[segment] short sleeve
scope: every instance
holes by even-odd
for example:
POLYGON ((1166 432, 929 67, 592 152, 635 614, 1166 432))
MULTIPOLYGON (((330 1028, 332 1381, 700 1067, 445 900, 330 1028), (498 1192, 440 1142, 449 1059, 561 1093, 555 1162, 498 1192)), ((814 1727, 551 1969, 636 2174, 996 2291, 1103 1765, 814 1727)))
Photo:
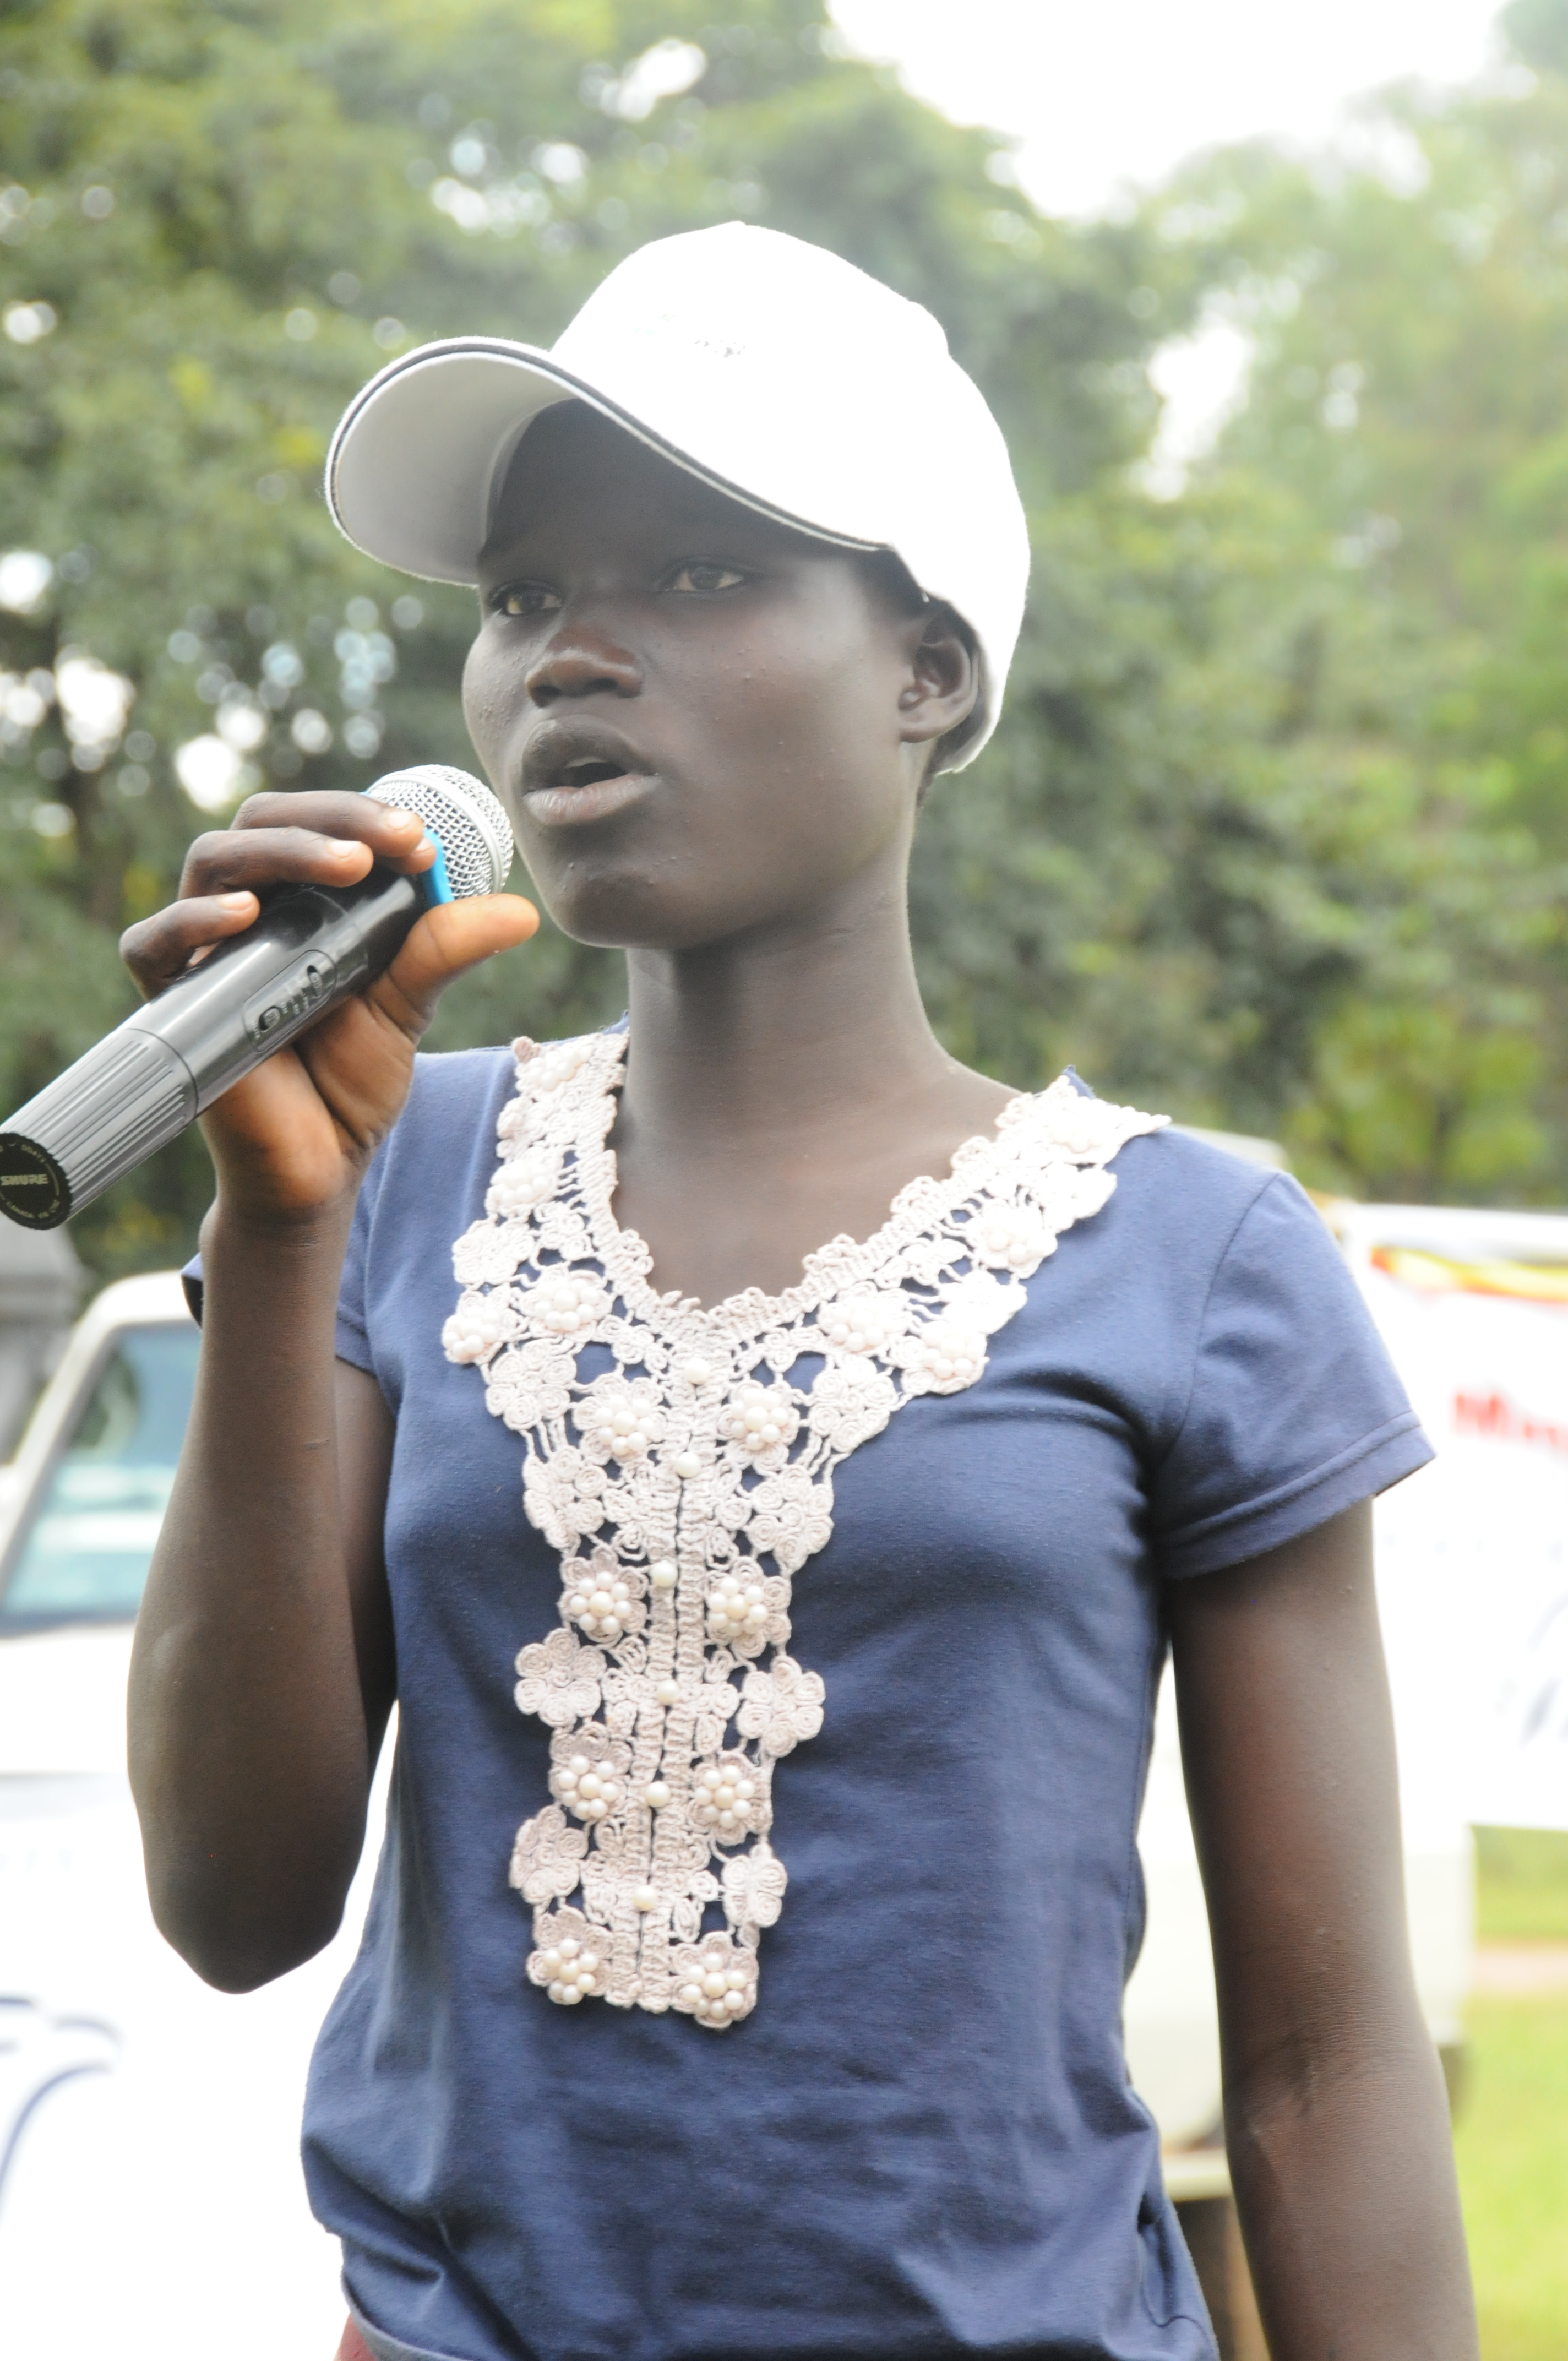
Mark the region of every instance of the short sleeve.
POLYGON ((357 1200, 340 1283, 335 1326, 335 1356, 369 1374, 375 1375, 367 1317, 367 1266, 371 1224, 381 1181, 386 1148, 383 1143, 367 1172, 357 1200))
POLYGON ((1161 1573, 1175 1577, 1222 1570, 1289 1541, 1414 1472, 1434 1455, 1358 1290, 1326 1226, 1297 1183, 1281 1173, 1261 1189, 1238 1224, 1216 1268, 1201 1316, 1186 1408, 1177 1436, 1152 1474, 1152 1537, 1161 1573))
MULTIPOLYGON (((516 1084, 516 1056, 509 1048, 416 1055, 407 1102, 368 1163, 358 1194, 338 1288, 334 1343, 335 1356, 375 1378, 395 1411, 411 1334, 428 1344, 450 1311, 454 1298, 450 1241, 479 1213, 494 1173, 498 1116, 516 1084)), ((193 1317, 202 1319, 203 1270, 198 1257, 182 1273, 193 1317)))
MULTIPOLYGON (((374 1375, 366 1310, 366 1282, 369 1224, 379 1178, 378 1166, 373 1164, 358 1198, 340 1284, 335 1325, 335 1356, 374 1375)), ((199 1253, 181 1269, 181 1276, 187 1304, 198 1326, 203 1323, 204 1309, 204 1280, 202 1260, 199 1253)))

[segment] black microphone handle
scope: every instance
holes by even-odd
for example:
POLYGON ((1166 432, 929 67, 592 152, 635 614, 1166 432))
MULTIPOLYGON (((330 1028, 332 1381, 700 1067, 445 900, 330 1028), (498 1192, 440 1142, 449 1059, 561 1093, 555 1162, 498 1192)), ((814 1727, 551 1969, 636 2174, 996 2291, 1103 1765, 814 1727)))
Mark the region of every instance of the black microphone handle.
POLYGON ((56 1228, 165 1145, 236 1082, 388 966, 427 903, 421 880, 378 868, 348 888, 302 887, 278 894, 250 928, 223 943, 105 1038, 17 1112, 0 1136, 0 1211, 29 1228, 56 1228))

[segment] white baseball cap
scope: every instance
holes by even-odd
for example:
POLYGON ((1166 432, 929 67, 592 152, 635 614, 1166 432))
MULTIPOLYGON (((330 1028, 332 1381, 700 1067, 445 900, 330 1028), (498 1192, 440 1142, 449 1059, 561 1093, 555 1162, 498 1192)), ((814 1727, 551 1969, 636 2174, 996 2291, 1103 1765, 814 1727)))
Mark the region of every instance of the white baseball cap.
POLYGON ((348 406, 325 463, 327 505, 343 533, 365 553, 419 577, 472 584, 508 467, 526 426, 547 406, 583 400, 674 463, 756 511, 850 549, 894 551, 922 592, 954 608, 973 632, 981 660, 981 695, 969 723, 944 744, 942 768, 959 770, 973 759, 994 728, 1022 619, 1030 561, 1025 521, 1002 434, 978 388, 949 355, 942 328, 931 313, 827 250, 770 229, 738 222, 652 242, 628 256, 597 289, 551 350, 480 335, 418 346, 380 371, 348 406))

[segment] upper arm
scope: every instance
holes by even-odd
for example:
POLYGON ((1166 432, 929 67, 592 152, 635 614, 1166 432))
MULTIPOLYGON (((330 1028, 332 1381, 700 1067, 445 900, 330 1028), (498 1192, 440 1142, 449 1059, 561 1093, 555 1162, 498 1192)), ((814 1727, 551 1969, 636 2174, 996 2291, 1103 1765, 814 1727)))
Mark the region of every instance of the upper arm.
POLYGON ((1220 1246, 1201 1304, 1183 1301, 1183 1327, 1172 1337, 1171 1365, 1187 1381, 1172 1389, 1175 1432, 1159 1425, 1147 1471, 1153 1543, 1161 1570, 1178 1585, 1261 1557, 1411 1474, 1432 1455, 1348 1267, 1318 1212, 1289 1176, 1276 1173, 1255 1193, 1220 1246))
POLYGON ((1321 2063, 1325 2044, 1409 2035, 1417 2021, 1405 1920, 1397 1772, 1392 1721, 1373 1583, 1370 1503, 1362 1502, 1296 1539, 1231 1569, 1169 1584, 1168 1598, 1187 1785, 1212 1924, 1228 2082, 1321 2063))
POLYGON ((334 1384, 340 1522, 370 1760, 375 1761, 396 1694, 395 1644, 384 1549, 384 1528, 395 1431, 394 1418, 374 1377, 341 1358, 334 1367, 334 1384))

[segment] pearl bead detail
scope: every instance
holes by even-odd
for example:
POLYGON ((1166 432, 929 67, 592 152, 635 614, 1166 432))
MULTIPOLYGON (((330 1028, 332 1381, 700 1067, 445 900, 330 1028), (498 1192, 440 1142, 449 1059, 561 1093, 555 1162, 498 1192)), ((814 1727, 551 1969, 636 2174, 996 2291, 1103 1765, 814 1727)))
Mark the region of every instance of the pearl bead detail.
POLYGON ((541 1964, 549 1978, 547 1988, 550 1999, 561 2004, 573 2005, 597 1991, 599 1964, 598 1955, 569 1938, 541 1954, 541 1964))
POLYGON ((912 1370, 925 1374, 937 1387, 948 1390, 959 1390, 974 1383, 983 1372, 986 1361, 986 1341, 984 1335, 945 1319, 932 1323, 919 1336, 910 1365, 912 1370))
POLYGON ((766 1388, 750 1380, 736 1389, 721 1421, 721 1431, 746 1458, 764 1456, 793 1442, 800 1425, 798 1414, 782 1388, 766 1388))
POLYGON ((621 1463, 639 1460, 645 1456, 652 1439, 643 1420, 634 1411, 619 1404, 614 1410, 588 1426, 587 1432, 590 1442, 621 1463))
POLYGON ((657 1893, 652 1886, 640 1885, 632 1889, 630 1898, 633 1907, 640 1912, 645 1913, 653 1909, 658 1902, 657 1893))
POLYGON ((445 1323, 443 1332, 443 1347, 448 1357, 464 1364, 486 1360, 505 1339, 510 1326, 510 1312, 503 1295, 499 1291, 489 1296, 480 1296, 471 1291, 465 1294, 457 1310, 445 1323))
POLYGON ((575 1277, 547 1278, 528 1292, 527 1308, 532 1321, 545 1333, 565 1337, 578 1334, 594 1326, 602 1315, 608 1301, 605 1286, 597 1277, 575 1277))
POLYGON ((688 1954, 676 1993, 677 2005, 692 2013, 701 2023, 722 2028, 748 2013, 755 1995, 755 1966, 728 1946, 708 1938, 695 1959, 688 1954))
POLYGON ((709 1638, 717 1642, 752 1642, 760 1644, 770 1619, 762 1578, 731 1573, 724 1575, 707 1596, 707 1607, 709 1638))
POLYGON ((579 1581, 566 1595, 566 1612, 592 1641, 612 1643, 621 1636, 630 1614, 633 1594, 627 1580, 595 1573, 579 1581))
POLYGON ((526 1441, 523 1472, 528 1518, 556 1557, 560 1630, 517 1653, 518 1707, 545 1727, 551 1804, 517 1831, 510 1882, 534 1914, 526 1978, 565 2006, 590 1998, 680 2011, 711 2029, 747 2018, 758 1996, 758 1949, 780 1915, 786 1872, 769 1847, 773 1761, 821 1726, 823 1684, 789 1655, 791 1578, 832 1533, 834 1471, 905 1400, 972 1385, 1060 1226, 1091 1214, 1113 1185, 1103 1169, 1121 1140, 1152 1126, 1131 1111, 1076 1103, 1066 1088, 1010 1108, 993 1146, 970 1143, 954 1178, 900 1199, 875 1252, 808 1258, 817 1279, 750 1329, 642 1286, 647 1250, 608 1218, 615 1167, 601 1145, 611 1135, 624 1039, 595 1035, 551 1052, 519 1045, 519 1094, 499 1117, 504 1157, 477 1222, 454 1250, 461 1299, 443 1340, 451 1357, 482 1366, 488 1407, 526 1441))
POLYGON ((908 1322, 900 1306, 872 1294, 847 1297, 823 1310, 817 1319, 826 1341, 839 1350, 859 1355, 885 1355, 907 1329, 908 1322))
POLYGON ((620 1783, 609 1772, 596 1766, 588 1756, 580 1753, 572 1755, 556 1772, 553 1784, 561 1801, 578 1817, 593 1823, 605 1818, 621 1797, 620 1783))
POLYGON ((528 1066, 528 1085, 531 1093, 542 1094, 560 1090, 581 1071, 591 1055, 591 1046, 586 1038, 575 1038, 543 1049, 535 1049, 528 1066))
POLYGON ((745 1756, 730 1756, 706 1767, 698 1775, 694 1786, 691 1811, 693 1819, 720 1844, 739 1841, 751 1828, 758 1804, 758 1788, 752 1766, 745 1756))
POLYGON ((554 1192, 559 1175, 558 1159, 552 1151, 535 1148, 522 1150, 501 1163, 488 1192, 488 1205, 506 1218, 529 1214, 554 1192))
POLYGON ((988 1264, 1001 1265, 1016 1271, 1028 1271, 1036 1266, 1048 1243, 1049 1234, 1039 1215, 1033 1208, 998 1204, 984 1209, 975 1220, 974 1243, 978 1257, 988 1264))

